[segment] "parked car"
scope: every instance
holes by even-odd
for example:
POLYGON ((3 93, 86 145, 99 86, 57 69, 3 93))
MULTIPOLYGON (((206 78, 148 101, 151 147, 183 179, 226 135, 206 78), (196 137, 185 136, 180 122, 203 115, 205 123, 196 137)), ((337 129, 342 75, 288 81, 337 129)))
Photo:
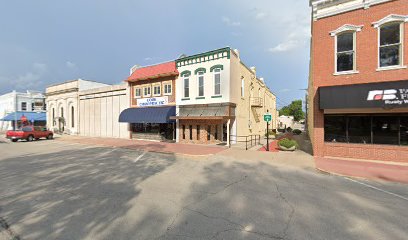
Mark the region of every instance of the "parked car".
POLYGON ((41 139, 39 138, 53 139, 53 135, 54 135, 52 131, 48 131, 47 129, 43 127, 33 126, 25 126, 18 130, 10 130, 6 132, 6 138, 10 139, 12 142, 16 142, 19 140, 26 140, 30 142, 31 141, 41 139))

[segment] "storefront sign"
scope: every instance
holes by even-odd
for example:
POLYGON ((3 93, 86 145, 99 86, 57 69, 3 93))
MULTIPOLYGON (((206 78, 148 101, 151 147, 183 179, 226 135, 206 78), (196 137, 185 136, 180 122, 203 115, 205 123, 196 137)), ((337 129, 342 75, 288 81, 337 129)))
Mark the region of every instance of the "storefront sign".
POLYGON ((362 108, 395 108, 408 107, 408 81, 398 81, 394 82, 389 82, 353 85, 324 87, 319 89, 320 103, 320 109, 339 109, 362 108))
POLYGON ((159 97, 147 98, 137 99, 137 105, 140 107, 145 107, 158 106, 167 105, 168 103, 168 97, 166 96, 164 97, 159 97))

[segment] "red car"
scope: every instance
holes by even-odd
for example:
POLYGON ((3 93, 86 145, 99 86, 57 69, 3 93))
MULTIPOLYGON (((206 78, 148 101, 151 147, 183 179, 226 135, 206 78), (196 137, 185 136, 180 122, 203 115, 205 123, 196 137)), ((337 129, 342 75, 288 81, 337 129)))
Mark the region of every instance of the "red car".
POLYGON ((12 142, 16 142, 23 139, 29 141, 37 140, 41 138, 52 139, 53 139, 53 133, 52 131, 48 131, 47 129, 43 127, 33 126, 25 126, 20 129, 15 131, 11 130, 6 132, 6 138, 10 139, 12 142))

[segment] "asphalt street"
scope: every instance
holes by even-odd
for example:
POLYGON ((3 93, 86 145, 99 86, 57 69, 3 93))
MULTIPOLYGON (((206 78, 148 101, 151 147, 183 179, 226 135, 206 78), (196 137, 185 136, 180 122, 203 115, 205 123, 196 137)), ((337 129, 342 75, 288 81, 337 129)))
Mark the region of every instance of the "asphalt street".
POLYGON ((74 144, 44 140, 30 143, 23 142, 15 143, 0 140, 0 240, 19 239, 210 239, 403 239, 408 239, 408 185, 393 183, 367 181, 324 174, 308 169, 267 161, 257 160, 256 156, 245 158, 220 154, 207 157, 190 157, 179 155, 152 153, 142 151, 74 144))

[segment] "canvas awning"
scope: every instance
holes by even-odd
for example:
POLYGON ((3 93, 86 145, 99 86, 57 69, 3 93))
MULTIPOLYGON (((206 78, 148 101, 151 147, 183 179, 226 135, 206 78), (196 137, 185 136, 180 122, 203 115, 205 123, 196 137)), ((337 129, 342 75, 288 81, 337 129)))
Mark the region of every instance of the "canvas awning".
POLYGON ((26 119, 31 122, 36 121, 46 121, 46 113, 44 112, 33 112, 17 111, 19 112, 14 112, 7 115, 2 119, 0 119, 0 120, 5 121, 13 121, 17 120, 18 122, 24 115, 26 119))
POLYGON ((174 106, 168 106, 164 107, 157 107, 135 108, 129 108, 122 111, 119 117, 119 122, 136 123, 169 123, 174 122, 169 117, 175 115, 176 107, 174 106))

